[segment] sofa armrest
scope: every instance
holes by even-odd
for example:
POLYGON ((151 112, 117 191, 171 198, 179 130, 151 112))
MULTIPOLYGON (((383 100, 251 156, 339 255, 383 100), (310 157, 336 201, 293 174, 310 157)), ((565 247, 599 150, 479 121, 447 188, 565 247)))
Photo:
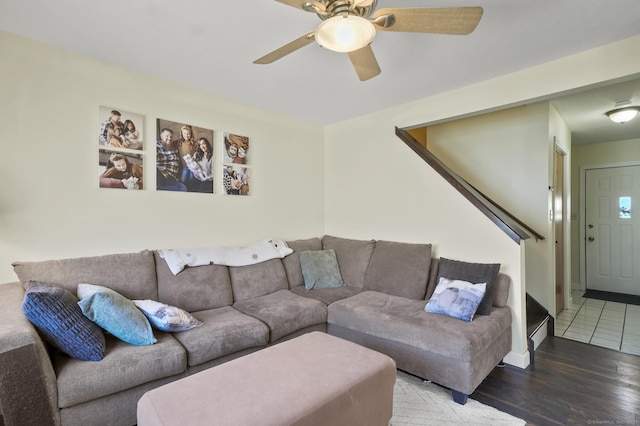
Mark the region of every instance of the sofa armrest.
POLYGON ((36 425, 56 425, 60 423, 57 401, 57 391, 56 376, 45 345, 38 333, 22 312, 22 303, 25 293, 19 282, 9 284, 0 284, 0 409, 5 424, 36 425))

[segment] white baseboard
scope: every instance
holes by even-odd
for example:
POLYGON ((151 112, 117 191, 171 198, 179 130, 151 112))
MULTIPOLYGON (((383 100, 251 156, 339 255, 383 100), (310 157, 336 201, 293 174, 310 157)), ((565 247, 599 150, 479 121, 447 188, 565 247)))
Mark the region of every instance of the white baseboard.
POLYGON ((508 364, 519 368, 524 369, 528 367, 530 363, 530 356, 528 350, 521 354, 512 351, 507 354, 504 359, 504 362, 508 364))

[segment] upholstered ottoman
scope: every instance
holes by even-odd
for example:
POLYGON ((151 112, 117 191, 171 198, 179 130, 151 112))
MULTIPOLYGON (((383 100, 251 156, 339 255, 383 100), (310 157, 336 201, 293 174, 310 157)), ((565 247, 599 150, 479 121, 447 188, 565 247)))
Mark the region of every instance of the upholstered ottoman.
POLYGON ((346 425, 388 425, 392 416, 393 404, 393 392, 396 376, 395 362, 387 356, 345 340, 319 332, 312 332, 217 366, 144 393, 137 406, 138 426, 161 425, 278 425, 346 425))

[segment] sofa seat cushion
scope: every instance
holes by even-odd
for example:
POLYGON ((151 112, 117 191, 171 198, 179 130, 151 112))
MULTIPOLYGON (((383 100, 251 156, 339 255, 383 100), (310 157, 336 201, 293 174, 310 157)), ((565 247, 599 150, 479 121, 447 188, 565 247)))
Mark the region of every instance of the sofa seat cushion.
POLYGON ((493 308, 490 316, 476 316, 470 323, 446 316, 424 312, 425 301, 415 300, 370 291, 366 291, 352 297, 338 301, 328 306, 328 323, 355 330, 381 338, 395 341, 446 357, 454 358, 469 363, 476 354, 480 354, 492 344, 495 338, 511 325, 511 312, 509 308, 493 308))
POLYGON ((287 335, 310 326, 326 323, 327 315, 327 307, 325 303, 295 294, 289 290, 281 290, 274 293, 235 303, 233 308, 259 319, 269 326, 270 334, 269 342, 274 342, 287 335))
POLYGON ((190 367, 246 349, 266 345, 269 338, 269 329, 264 323, 231 307, 230 306, 191 313, 194 317, 203 322, 201 326, 190 330, 174 334, 175 338, 184 346, 187 352, 188 363, 190 367))
POLYGON ((292 288, 291 291, 301 296, 321 301, 327 305, 329 305, 334 302, 340 300, 350 297, 363 291, 362 289, 355 287, 346 285, 338 288, 328 288, 307 290, 303 284, 292 288))
POLYGON ((60 354, 54 355, 53 364, 57 376, 58 392, 58 408, 66 408, 125 390, 155 380, 186 372, 187 358, 185 350, 179 342, 169 333, 157 332, 158 343, 147 346, 134 346, 124 342, 110 335, 106 336, 106 350, 105 357, 99 362, 79 361, 60 354))

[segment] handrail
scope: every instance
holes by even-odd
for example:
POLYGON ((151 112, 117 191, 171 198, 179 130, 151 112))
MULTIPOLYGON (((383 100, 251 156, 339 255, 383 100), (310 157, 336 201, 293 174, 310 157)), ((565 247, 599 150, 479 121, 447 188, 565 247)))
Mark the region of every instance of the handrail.
POLYGON ((518 244, 523 240, 533 237, 537 240, 544 240, 544 236, 538 233, 486 196, 449 168, 436 157, 431 152, 412 137, 408 132, 403 129, 396 127, 396 135, 401 139, 415 152, 476 207, 518 244))

